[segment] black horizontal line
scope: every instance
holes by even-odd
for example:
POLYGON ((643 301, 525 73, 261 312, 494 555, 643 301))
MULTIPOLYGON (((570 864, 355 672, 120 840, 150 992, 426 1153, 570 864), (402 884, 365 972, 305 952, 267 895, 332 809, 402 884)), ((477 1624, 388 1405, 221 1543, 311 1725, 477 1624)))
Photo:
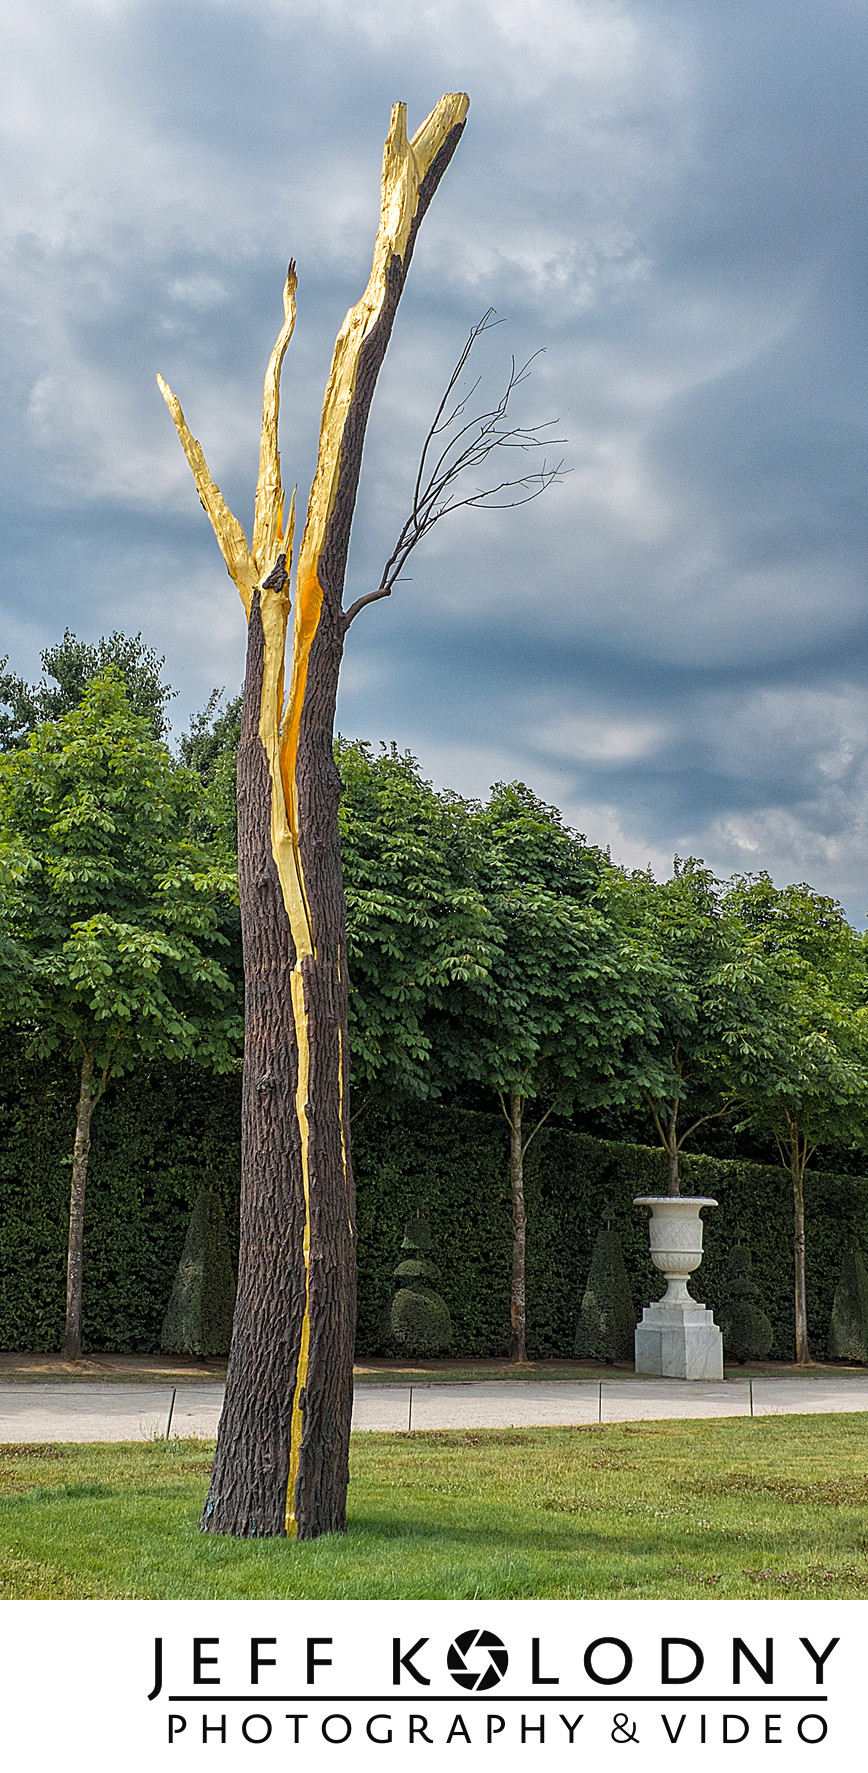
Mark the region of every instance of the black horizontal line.
POLYGON ((675 1705, 688 1702, 709 1704, 794 1703, 826 1704, 828 1695, 785 1695, 770 1693, 753 1695, 731 1694, 684 1694, 636 1695, 624 1692, 601 1694, 543 1694, 521 1695, 499 1694, 491 1690, 485 1694, 463 1693, 431 1694, 426 1692, 379 1695, 327 1695, 307 1693, 302 1695, 229 1695, 225 1694, 167 1695, 167 1704, 200 1703, 206 1704, 241 1703, 255 1705, 284 1703, 355 1704, 390 1704, 475 1703, 566 1704, 613 1703, 618 1705, 643 1703, 675 1705))

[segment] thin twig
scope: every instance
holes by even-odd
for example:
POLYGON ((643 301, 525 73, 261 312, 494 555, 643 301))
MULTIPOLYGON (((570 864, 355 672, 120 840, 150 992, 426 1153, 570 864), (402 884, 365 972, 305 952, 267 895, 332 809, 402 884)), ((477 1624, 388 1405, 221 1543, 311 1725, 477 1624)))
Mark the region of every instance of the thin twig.
POLYGON ((555 1103, 552 1103, 536 1124, 522 1147, 521 1155, 523 1159, 526 1154, 530 1144, 545 1122, 554 1111, 555 1103))
POLYGON ((734 1096, 726 1101, 722 1107, 715 1111, 711 1111, 695 1120, 680 1137, 678 1148, 683 1146, 685 1140, 700 1126, 711 1120, 722 1117, 732 1112, 738 1104, 738 1097, 734 1096))
POLYGON ((495 405, 454 428, 466 411, 480 378, 459 399, 455 393, 474 346, 481 335, 500 323, 490 308, 472 329, 449 379, 423 444, 409 513, 383 571, 378 588, 357 599, 343 615, 344 633, 362 608, 390 595, 415 547, 446 514, 467 507, 503 510, 531 502, 564 476, 563 458, 551 467, 544 458, 541 468, 485 486, 458 498, 458 481, 486 461, 497 450, 539 450, 565 441, 548 435, 556 420, 528 426, 504 423, 512 394, 529 376, 537 351, 519 368, 513 356, 505 390, 495 405), (446 439, 431 465, 436 439, 446 439), (516 496, 501 499, 506 492, 516 496))

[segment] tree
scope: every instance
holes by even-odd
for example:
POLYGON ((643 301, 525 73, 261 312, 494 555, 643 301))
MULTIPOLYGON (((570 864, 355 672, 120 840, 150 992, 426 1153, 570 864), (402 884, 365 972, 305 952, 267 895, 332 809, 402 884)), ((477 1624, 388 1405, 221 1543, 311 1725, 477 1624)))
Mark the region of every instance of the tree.
MULTIPOLYGON (((242 696, 240 692, 223 707, 223 691, 215 689, 211 694, 204 709, 192 717, 190 731, 181 735, 179 746, 180 760, 188 767, 194 769, 205 784, 210 784, 223 764, 228 761, 233 784, 237 766, 237 755, 241 729, 242 696)), ((233 842, 235 825, 233 800, 233 842)))
POLYGON ((294 325, 297 278, 291 261, 284 292, 285 319, 266 373, 258 482, 251 544, 228 510, 172 391, 158 378, 217 539, 248 614, 248 652, 238 762, 238 856, 247 1002, 242 1150, 242 1214, 238 1299, 223 1416, 202 1528, 217 1532, 308 1537, 345 1527, 354 1325, 355 1235, 349 1128, 348 964, 337 811, 340 784, 332 752, 337 685, 346 633, 363 607, 388 595, 409 555, 435 523, 463 504, 516 504, 536 496, 559 477, 559 465, 508 477, 459 497, 459 482, 498 450, 544 448, 546 428, 517 427, 504 419, 509 401, 527 371, 514 369, 496 407, 469 420, 455 383, 489 315, 474 330, 424 446, 408 519, 377 588, 343 608, 346 563, 368 414, 421 221, 460 139, 468 107, 466 94, 446 95, 408 143, 405 106, 395 106, 384 158, 380 220, 369 286, 339 332, 324 401, 317 465, 299 555, 289 691, 282 706, 294 503, 285 529, 276 426, 281 365, 294 325))
POLYGON ((680 1192, 680 1154, 686 1142, 702 1125, 733 1113, 744 1089, 759 1075, 768 1050, 766 972, 760 947, 749 940, 737 914, 715 877, 696 859, 676 860, 673 878, 659 885, 649 874, 634 873, 624 900, 628 923, 645 956, 645 964, 653 977, 657 1020, 645 1057, 647 1078, 642 1096, 668 1160, 670 1196, 680 1192))
POLYGON ((544 457, 542 466, 482 488, 472 479, 481 465, 501 451, 530 453, 565 441, 550 436, 553 420, 534 426, 517 425, 507 415, 514 392, 528 378, 533 357, 518 368, 514 356, 505 386, 495 405, 468 417, 467 408, 480 378, 464 393, 461 386, 463 373, 480 338, 499 322, 490 308, 472 329, 459 356, 423 444, 409 512, 383 570, 378 588, 358 599, 346 614, 347 625, 362 608, 391 594, 416 546, 450 512, 469 507, 502 509, 531 502, 563 476, 563 460, 550 467, 544 457))
POLYGON ((865 939, 848 924, 840 904, 803 884, 776 889, 766 873, 736 878, 725 898, 726 914, 737 916, 762 962, 765 988, 761 1007, 766 1041, 763 1062, 739 1080, 739 1095, 752 1121, 770 1132, 792 1181, 794 1206, 795 1330, 797 1363, 810 1364, 806 1282, 805 1174, 811 1156, 822 1143, 864 1148, 868 1133, 868 970, 865 939))
POLYGON ((79 1083, 71 1190, 64 1355, 77 1360, 81 1352, 84 1211, 92 1116, 111 1079, 150 1057, 193 1060, 220 1071, 235 1064, 241 1031, 232 982, 220 959, 227 940, 221 925, 235 889, 232 877, 190 833, 200 808, 201 790, 192 773, 174 767, 167 751, 153 738, 150 720, 132 713, 119 672, 111 667, 86 687, 80 706, 58 720, 38 725, 25 748, 0 757, 0 925, 13 945, 21 999, 17 1014, 25 1053, 41 1057, 56 1051, 76 1065, 79 1083))
POLYGON ((606 855, 564 826, 558 810, 539 801, 523 784, 499 785, 475 820, 476 864, 492 917, 491 956, 483 978, 454 996, 453 1061, 457 1070, 494 1090, 509 1128, 509 1169, 513 1219, 510 1359, 521 1364, 527 1357, 525 1157, 532 1141, 552 1114, 628 1100, 649 1080, 643 1059, 650 1033, 657 1029, 654 976, 623 924, 623 882, 606 855), (536 1116, 528 1133, 524 1118, 531 1102, 536 1116))
MULTIPOLYGON (((482 977, 490 955, 488 932, 492 919, 471 856, 471 807, 455 794, 438 792, 422 778, 415 758, 383 743, 375 756, 369 744, 336 736, 334 754, 341 781, 339 824, 343 880, 347 909, 347 949, 350 979, 348 1017, 354 1121, 372 1094, 420 1098, 436 1096, 456 1086, 456 1072, 449 1060, 450 1003, 455 984, 482 977)), ((181 754, 205 781, 210 813, 229 850, 235 843, 235 770, 237 747, 233 702, 220 714, 217 692, 181 741, 181 754)))
POLYGON ((285 526, 277 434, 280 370, 295 321, 296 274, 291 263, 284 292, 285 321, 266 372, 259 472, 251 545, 224 502, 172 391, 160 380, 204 505, 248 615, 248 651, 238 761, 238 868, 246 983, 242 1145, 242 1212, 237 1303, 224 1409, 202 1527, 247 1537, 288 1533, 305 1538, 345 1527, 355 1305, 355 1237, 348 1106, 347 956, 337 814, 339 779, 332 752, 335 699, 345 635, 358 607, 343 610, 345 568, 368 413, 421 221, 461 136, 467 109, 466 95, 447 95, 408 143, 405 106, 395 107, 384 157, 381 216, 369 286, 339 332, 325 396, 318 459, 299 555, 289 693, 282 709, 294 507, 285 526))
MULTIPOLYGON (((222 706, 223 692, 214 689, 203 711, 193 717, 189 731, 179 737, 179 756, 182 764, 196 773, 203 787, 203 813, 208 830, 237 878, 237 805, 236 784, 242 698, 240 694, 222 706)), ((240 919, 236 911, 233 932, 234 957, 239 978, 243 983, 240 919)))
POLYGON ((41 657, 45 675, 40 683, 32 686, 4 669, 7 660, 0 661, 0 750, 19 748, 40 722, 57 720, 78 706, 88 685, 110 666, 115 666, 123 679, 131 709, 149 722, 153 738, 166 739, 168 728, 166 705, 177 693, 163 682, 161 673, 166 661, 143 643, 141 634, 130 637, 117 630, 94 645, 81 641, 67 627, 62 642, 43 650, 41 657))

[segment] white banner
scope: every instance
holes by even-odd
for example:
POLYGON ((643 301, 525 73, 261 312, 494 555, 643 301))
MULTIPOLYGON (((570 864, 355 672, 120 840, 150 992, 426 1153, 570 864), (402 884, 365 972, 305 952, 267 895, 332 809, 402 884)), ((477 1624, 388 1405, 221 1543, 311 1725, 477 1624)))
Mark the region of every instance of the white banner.
POLYGON ((275 1767, 452 1769, 493 1765, 498 1755, 527 1768, 618 1768, 787 1769, 845 1770, 862 1764, 865 1750, 866 1610, 861 1601, 358 1601, 11 1601, 1 1611, 5 1764, 43 1769, 73 1761, 94 1773, 275 1767))

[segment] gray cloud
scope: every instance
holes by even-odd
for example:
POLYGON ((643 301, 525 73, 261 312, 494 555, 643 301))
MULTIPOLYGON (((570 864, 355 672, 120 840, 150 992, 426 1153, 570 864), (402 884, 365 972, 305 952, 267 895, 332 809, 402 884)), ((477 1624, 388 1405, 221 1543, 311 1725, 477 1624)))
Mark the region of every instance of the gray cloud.
POLYGON ((351 565, 353 594, 371 586, 401 521, 420 439, 450 365, 472 322, 491 304, 506 318, 479 359, 493 388, 510 358, 545 348, 523 393, 523 417, 559 417, 572 471, 561 486, 522 512, 460 514, 439 529, 390 603, 365 612, 350 634, 339 714, 343 730, 411 745, 435 779, 478 794, 496 777, 522 776, 627 862, 665 867, 673 851, 704 854, 718 870, 763 867, 843 895, 854 917, 865 911, 866 746, 865 199, 864 71, 868 20, 863 5, 689 0, 446 0, 409 10, 392 0, 48 0, 38 9, 10 0, 2 30, 4 204, 0 248, 4 373, 0 492, 5 553, 0 646, 27 673, 66 623, 90 638, 119 625, 166 652, 183 719, 216 682, 234 686, 242 671, 243 623, 153 381, 158 367, 173 384, 232 507, 248 522, 255 477, 261 376, 280 318, 280 287, 290 251, 300 265, 299 324, 286 364, 282 440, 286 477, 308 486, 333 335, 365 281, 376 220, 379 161, 391 102, 407 98, 412 127, 448 87, 471 91, 469 131, 424 226, 372 417, 351 565))

